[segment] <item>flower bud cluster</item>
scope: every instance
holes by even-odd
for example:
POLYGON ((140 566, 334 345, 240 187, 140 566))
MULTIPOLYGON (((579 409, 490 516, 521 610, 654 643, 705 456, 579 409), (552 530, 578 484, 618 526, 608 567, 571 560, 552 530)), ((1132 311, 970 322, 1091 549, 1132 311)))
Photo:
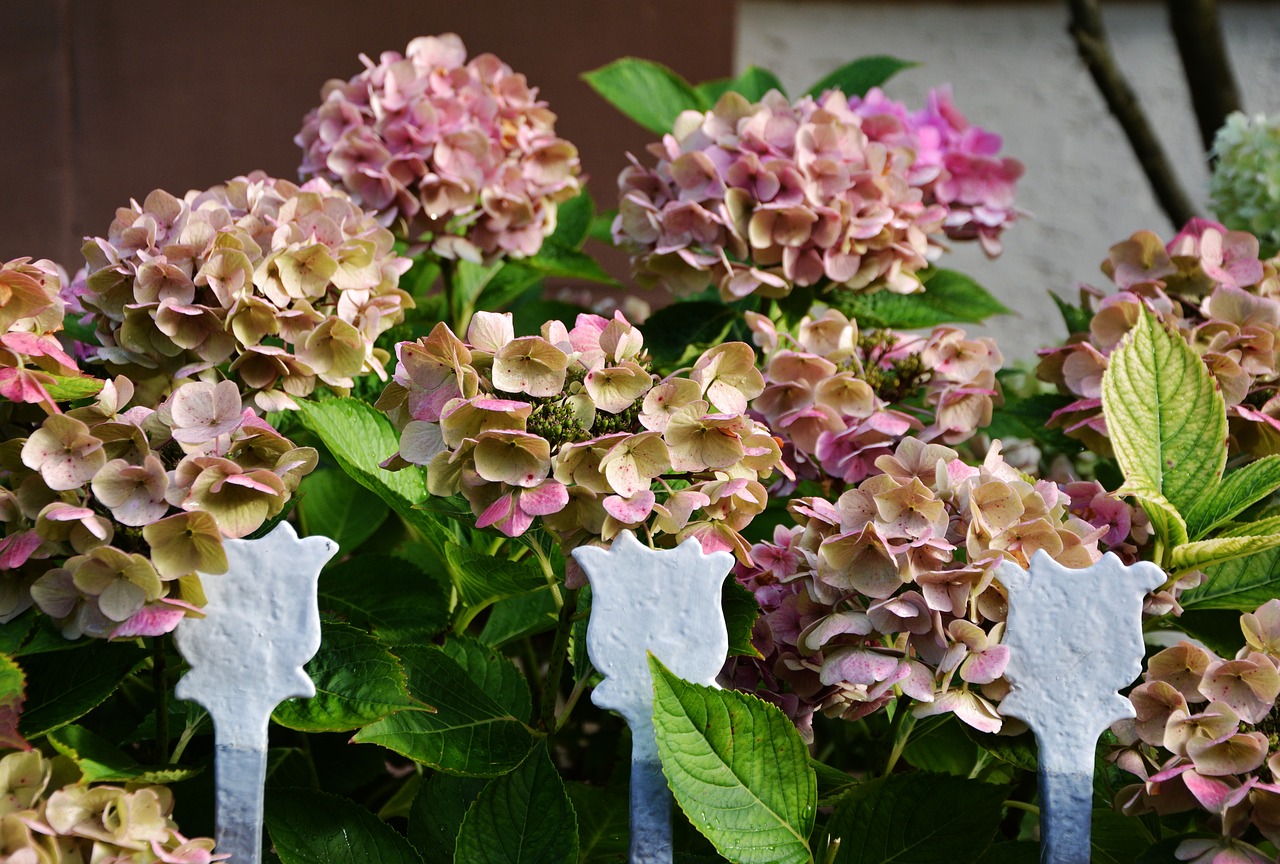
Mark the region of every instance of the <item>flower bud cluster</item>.
POLYGON ((1177 853, 1182 861, 1212 849, 1237 848, 1240 857, 1195 860, 1272 861, 1242 839, 1251 828, 1273 843, 1280 843, 1280 712, 1276 704, 1280 691, 1280 600, 1271 600, 1239 619, 1246 643, 1233 658, 1222 658, 1203 646, 1185 641, 1151 656, 1143 680, 1129 695, 1137 717, 1113 727, 1121 745, 1110 758, 1141 781, 1120 791, 1115 805, 1131 815, 1150 812, 1165 814, 1201 809, 1209 813, 1209 829, 1222 833, 1219 840, 1185 841, 1177 853))
POLYGON ((1212 153, 1216 158, 1210 182, 1210 192, 1213 210, 1228 227, 1252 233, 1273 249, 1280 246, 1280 115, 1265 116, 1260 114, 1249 117, 1239 111, 1228 116, 1225 125, 1216 133, 1212 153))
POLYGON ((806 96, 792 103, 775 90, 753 105, 737 93, 726 93, 709 113, 686 111, 677 118, 672 132, 648 149, 658 162, 649 168, 636 159, 619 175, 620 212, 613 226, 615 242, 632 252, 633 269, 642 283, 663 285, 679 296, 693 293, 715 283, 726 302, 752 294, 783 298, 796 287, 830 283, 848 290, 923 291, 917 272, 942 251, 938 239, 946 231, 957 238, 979 237, 990 253, 998 250, 998 233, 1013 216, 1012 192, 1021 164, 994 158, 1000 138, 969 126, 944 95, 935 95, 920 117, 879 112, 894 102, 851 100, 834 89, 816 100, 806 96))
POLYGON ((172 817, 173 795, 167 787, 157 785, 126 788, 108 785, 69 784, 52 790, 55 765, 37 750, 11 753, 0 759, 0 859, 15 864, 81 864, 85 862, 114 862, 134 864, 208 864, 230 856, 213 854, 214 842, 211 838, 188 839, 182 835, 172 817))
POLYGON ((32 261, 28 258, 19 258, 0 265, 0 338, 0 395, 13 402, 41 404, 47 411, 57 412, 56 400, 50 392, 59 377, 80 377, 75 358, 68 355, 54 334, 63 326, 64 302, 59 298, 64 276, 57 265, 47 260, 32 261))
POLYGON ((1076 399, 1055 414, 1050 421, 1097 452, 1110 452, 1101 404, 1102 379, 1111 354, 1138 320, 1143 307, 1185 337, 1212 372, 1226 402, 1234 446, 1256 456, 1280 452, 1280 397, 1274 396, 1279 376, 1277 347, 1280 334, 1280 281, 1276 260, 1260 261, 1258 238, 1203 219, 1193 219, 1167 246, 1151 231, 1142 231, 1112 247, 1102 269, 1121 290, 1108 296, 1088 290, 1084 294, 1087 309, 1092 315, 1087 332, 1072 334, 1066 345, 1042 350, 1037 375, 1076 399))
POLYGON ((302 186, 255 173, 180 199, 156 189, 142 203, 119 209, 106 237, 90 238, 82 248, 88 263, 85 285, 74 292, 91 315, 100 345, 97 358, 136 380, 159 379, 164 386, 228 362, 230 373, 265 411, 296 408, 295 398, 308 396, 320 381, 334 388, 352 387, 354 376, 371 372, 385 379, 386 352, 374 347, 375 338, 400 321, 412 301, 396 284, 411 262, 394 254, 392 235, 344 194, 318 179, 302 186))
POLYGON ((155 635, 172 630, 186 613, 198 612, 204 601, 198 573, 219 574, 228 567, 221 540, 249 535, 278 513, 318 459, 314 449, 296 447, 243 404, 235 382, 192 382, 181 385, 155 409, 136 403, 133 384, 122 375, 106 383, 93 403, 30 422, 11 416, 0 452, 0 519, 5 531, 0 543, 0 623, 7 622, 33 605, 56 620, 67 638, 155 635))
POLYGON ((443 323, 424 339, 399 344, 396 374, 379 402, 401 430, 400 452, 387 465, 410 463, 427 466, 428 488, 434 496, 464 495, 483 527, 492 525, 510 537, 522 535, 539 516, 567 552, 584 544, 605 544, 624 529, 633 529, 655 543, 679 542, 695 536, 706 551, 729 550, 749 562, 749 547, 740 533, 766 505, 766 491, 760 481, 781 467, 780 445, 763 425, 745 416, 748 404, 764 387, 751 347, 732 342, 708 349, 691 369, 658 381, 650 371, 641 333, 618 312, 610 319, 582 313, 571 330, 558 321, 544 323, 540 336, 514 337, 511 314, 476 313, 463 342, 443 323))
POLYGON ((1017 181, 1026 170, 1019 160, 998 155, 1002 145, 1002 137, 970 123, 953 103, 949 85, 929 91, 924 109, 910 113, 903 103, 887 98, 879 88, 872 88, 865 97, 850 96, 850 108, 863 119, 863 129, 870 140, 907 148, 915 154, 908 176, 912 185, 923 187, 926 202, 943 204, 948 210, 943 227, 948 238, 955 240, 977 240, 988 256, 995 257, 1002 251, 1002 231, 1020 215, 1014 204, 1017 181))
POLYGON ((347 82, 332 80, 322 89, 322 104, 308 114, 295 140, 304 150, 301 175, 324 177, 342 186, 364 207, 377 211, 384 225, 399 219, 411 238, 427 233, 438 256, 478 261, 499 256, 523 257, 535 254, 556 225, 556 204, 576 195, 580 189, 578 152, 573 144, 554 135, 555 116, 521 75, 490 53, 467 60, 466 49, 456 34, 412 39, 404 53, 384 52, 377 62, 362 56, 367 69, 347 82))
POLYGON ((992 733, 1003 724, 993 705, 1008 691, 1003 677, 1009 650, 1001 644, 1008 598, 994 568, 1007 559, 1025 568, 1038 549, 1068 567, 1086 567, 1100 558, 1098 543, 1106 531, 1070 514, 1068 497, 1054 482, 1030 480, 1004 461, 996 442, 980 467, 969 466, 944 445, 905 437, 891 453, 876 457, 876 472, 833 502, 820 498, 796 498, 788 505, 796 526, 776 528, 773 540, 751 548, 755 566, 738 568, 738 581, 753 592, 763 611, 753 639, 764 660, 738 659, 729 677, 735 685, 779 703, 807 735, 814 711, 854 720, 874 712, 901 693, 915 700, 915 716, 953 713, 969 726, 992 733))
POLYGON ((875 472, 876 459, 889 454, 906 434, 950 444, 962 443, 991 421, 993 407, 1002 398, 995 375, 1004 361, 992 338, 969 339, 958 327, 937 327, 927 337, 882 330, 860 333, 856 322, 829 308, 816 318, 806 316, 800 323, 795 336, 778 332, 770 318, 748 311, 748 322, 763 353, 765 387, 751 407, 764 416, 770 428, 789 445, 784 450, 797 476, 833 478, 856 484, 875 472), (924 410, 895 407, 922 394, 924 410))

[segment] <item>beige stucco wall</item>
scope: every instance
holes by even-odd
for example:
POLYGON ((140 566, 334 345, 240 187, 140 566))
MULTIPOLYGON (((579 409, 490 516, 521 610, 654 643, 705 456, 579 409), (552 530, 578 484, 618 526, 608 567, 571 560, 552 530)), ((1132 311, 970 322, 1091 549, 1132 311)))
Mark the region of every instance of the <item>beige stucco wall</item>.
MULTIPOLYGON (((1005 135, 1005 151, 1025 161, 1028 171, 1020 187, 1020 204, 1036 216, 1014 226, 1006 236, 1006 254, 988 263, 975 247, 959 248, 945 258, 949 266, 969 272, 997 293, 1021 318, 996 320, 990 328, 1009 357, 1029 357, 1038 346, 1061 340, 1065 332, 1046 290, 1074 297, 1077 281, 1106 284, 1097 267, 1110 245, 1145 227, 1170 237, 1172 228, 1158 209, 1127 144, 1079 61, 1066 30, 1067 10, 1064 2, 949 3, 915 2, 798 3, 776 0, 745 0, 740 4, 736 59, 739 68, 754 64, 775 70, 792 93, 801 92, 828 71, 859 55, 888 54, 924 62, 890 82, 889 93, 917 107, 931 85, 951 81, 957 104, 972 121, 1005 135)), ((1145 103, 1190 193, 1202 203, 1208 178, 1189 101, 1161 2, 1106 3, 1106 20, 1121 65, 1145 103)), ((1280 112, 1280 4, 1273 2, 1224 2, 1224 27, 1247 111, 1280 112)))

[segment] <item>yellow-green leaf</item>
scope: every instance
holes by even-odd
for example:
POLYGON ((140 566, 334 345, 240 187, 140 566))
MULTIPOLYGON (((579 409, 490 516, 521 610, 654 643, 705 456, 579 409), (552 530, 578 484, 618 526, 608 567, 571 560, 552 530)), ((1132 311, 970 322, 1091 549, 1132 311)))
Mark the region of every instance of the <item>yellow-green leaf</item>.
POLYGON ((1280 533, 1270 534, 1227 537, 1223 537, 1186 543, 1174 548, 1172 554, 1172 563, 1175 570, 1186 570, 1201 569, 1237 558, 1255 554, 1280 546, 1280 533))

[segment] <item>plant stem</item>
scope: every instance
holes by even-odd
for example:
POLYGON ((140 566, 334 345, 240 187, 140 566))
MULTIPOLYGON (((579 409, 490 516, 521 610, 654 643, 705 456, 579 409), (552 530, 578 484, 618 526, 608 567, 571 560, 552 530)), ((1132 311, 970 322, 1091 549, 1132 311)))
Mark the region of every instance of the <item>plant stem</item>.
POLYGON ((904 750, 915 722, 915 718, 910 711, 910 698, 906 696, 900 696, 897 701, 890 731, 890 738, 892 742, 892 748, 888 756, 882 776, 889 776, 893 771, 904 750))
POLYGON ((562 609, 565 601, 560 590, 559 580, 548 556, 535 535, 531 533, 526 536, 526 541, 536 557, 552 595, 558 609, 562 609))
POLYGON ((450 327, 457 328, 457 322, 455 306, 454 277, 455 270, 453 260, 442 257, 439 262, 443 295, 445 303, 445 318, 450 327))
POLYGON ((1040 807, 1029 803, 1013 800, 1008 800, 1003 803, 1007 808, 1022 810, 1026 812, 1034 814, 1038 816, 1040 813, 1040 807))
POLYGON ((577 681, 565 704, 564 709, 556 720, 555 732, 559 732, 564 726, 577 702, 585 691, 595 670, 589 663, 586 671, 577 681))
POLYGON ((157 764, 165 764, 168 760, 170 731, 169 727, 168 704, 166 648, 166 635, 161 635, 152 638, 152 652, 153 656, 152 679, 155 695, 157 764))
POLYGON ((1070 11, 1069 31, 1076 44, 1078 53, 1111 112, 1120 124, 1160 206, 1175 228, 1179 228, 1197 214, 1177 177, 1141 103, 1121 71, 1111 50, 1098 0, 1067 0, 1070 11))
POLYGON ((567 661, 569 641, 572 630, 572 620, 577 604, 578 589, 566 590, 563 604, 560 608, 557 625, 543 688, 543 698, 541 709, 540 727, 552 734, 558 727, 556 721, 556 712, 560 685, 563 669, 567 661))

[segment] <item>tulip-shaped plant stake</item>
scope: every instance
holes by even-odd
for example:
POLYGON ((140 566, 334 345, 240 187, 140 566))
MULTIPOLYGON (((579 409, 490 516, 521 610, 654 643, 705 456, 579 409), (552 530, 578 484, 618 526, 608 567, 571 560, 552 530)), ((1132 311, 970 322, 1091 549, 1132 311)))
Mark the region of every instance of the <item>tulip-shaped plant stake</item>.
POLYGON ((321 638, 317 598, 319 571, 337 553, 337 544, 324 537, 299 538, 288 522, 283 522, 260 539, 223 541, 229 568, 225 574, 202 577, 208 601, 202 619, 188 618, 175 630, 175 644, 192 667, 175 688, 178 698, 199 703, 208 710, 214 723, 218 851, 243 864, 258 864, 260 857, 269 719, 274 708, 286 698, 315 696, 314 685, 302 667, 318 650, 321 638))
POLYGON ((630 864, 670 864, 672 858, 670 811, 672 798, 661 768, 653 723, 653 686, 646 654, 651 653, 674 673, 691 682, 713 686, 728 654, 728 634, 720 603, 723 582, 735 560, 728 551, 704 555, 696 539, 687 540, 673 550, 657 551, 642 545, 630 531, 622 531, 609 550, 583 546, 572 553, 587 574, 592 588, 592 608, 587 634, 587 648, 592 663, 606 678, 591 694, 595 705, 620 712, 630 727, 633 741, 630 786, 630 864))
POLYGON ((1030 573, 1007 561, 996 572, 1009 594, 1008 622, 1004 642, 1011 649, 1006 675, 1012 689, 999 706, 1001 713, 1024 720, 1034 731, 1038 746, 1042 864, 1089 864, 1094 752, 1099 735, 1116 721, 1136 716, 1130 701, 1117 693, 1139 676, 1144 649, 1141 625, 1142 597, 1165 582, 1164 572, 1147 561, 1128 567, 1110 552, 1089 568, 1074 570, 1062 567, 1041 550, 1032 558, 1030 573))

